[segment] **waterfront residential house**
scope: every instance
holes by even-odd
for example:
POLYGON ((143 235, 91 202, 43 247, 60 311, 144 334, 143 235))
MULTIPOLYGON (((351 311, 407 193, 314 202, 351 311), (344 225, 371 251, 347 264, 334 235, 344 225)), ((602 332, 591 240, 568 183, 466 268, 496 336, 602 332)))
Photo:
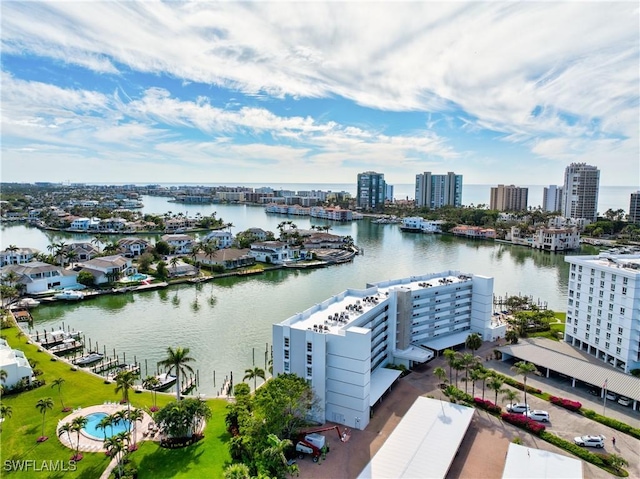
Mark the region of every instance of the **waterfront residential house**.
POLYGON ((265 241, 263 242, 256 242, 251 244, 249 254, 254 257, 256 261, 273 264, 281 264, 290 258, 289 251, 289 246, 287 243, 279 241, 265 241))
POLYGON ((254 236, 257 241, 265 241, 267 238, 267 232, 260 228, 249 228, 246 232, 254 236))
POLYGON ((617 255, 602 252, 598 255, 588 256, 566 256, 564 260, 570 264, 565 335, 565 342, 627 373, 634 369, 640 368, 640 342, 639 338, 640 310, 640 255, 623 254, 617 255))
POLYGON ((141 238, 131 237, 120 239, 117 244, 119 252, 125 256, 130 258, 137 257, 141 255, 150 247, 150 243, 146 240, 141 238))
POLYGON ((511 242, 512 244, 530 247, 532 247, 533 243, 533 236, 530 230, 526 228, 523 229, 517 226, 512 226, 509 233, 507 233, 506 240, 511 242))
POLYGON ((99 255, 100 251, 97 247, 90 243, 86 242, 80 242, 78 243, 73 243, 69 244, 64 247, 65 254, 71 253, 75 256, 74 263, 76 262, 87 261, 99 255))
POLYGON ((228 270, 255 265, 256 258, 250 255, 248 247, 244 249, 232 248, 227 248, 225 249, 217 250, 213 256, 209 256, 203 253, 198 253, 196 256, 196 261, 203 265, 209 266, 218 265, 222 266, 228 270))
POLYGON ((451 229, 451 233, 455 236, 460 236, 473 239, 496 239, 496 231, 493 229, 484 228, 475 226, 460 225, 451 229))
POLYGON ((315 232, 307 235, 303 235, 303 246, 307 249, 314 249, 333 248, 338 249, 343 247, 345 243, 345 237, 328 233, 321 233, 315 232))
POLYGON ((6 372, 6 377, 2 382, 3 388, 10 389, 23 380, 30 384, 33 378, 33 370, 24 354, 21 350, 11 348, 5 339, 0 339, 0 369, 6 372))
POLYGON ((450 271, 370 284, 363 290, 349 289, 326 300, 273 326, 273 374, 292 373, 304 378, 311 384, 318 399, 318 408, 313 419, 322 423, 330 421, 359 429, 367 428, 372 408, 397 379, 401 371, 384 367, 391 364, 409 367, 427 362, 446 349, 463 344, 470 333, 476 332, 486 341, 493 341, 505 334, 507 325, 492 320, 493 278, 450 271))
POLYGON ((9 271, 13 271, 18 277, 16 284, 23 284, 25 294, 33 294, 42 293, 55 288, 60 289, 73 286, 77 284, 77 272, 70 270, 65 270, 58 265, 54 265, 38 261, 33 261, 23 264, 16 264, 4 266, 0 270, 0 274, 3 278, 9 271))
POLYGON ((210 232, 201 239, 201 243, 208 243, 210 242, 216 245, 217 247, 222 249, 231 247, 233 244, 234 238, 230 231, 215 230, 210 232))
POLYGON ((137 273, 136 268, 132 266, 132 260, 120 254, 95 258, 80 264, 81 270, 89 272, 93 275, 95 284, 103 284, 116 281, 122 277, 137 273))
POLYGON ((169 273, 171 277, 180 277, 193 276, 198 275, 199 271, 197 267, 183 261, 180 259, 174 264, 170 262, 167 266, 169 273))
POLYGON ((574 250, 580 248, 580 235, 577 228, 538 228, 533 235, 532 247, 538 249, 555 252, 560 251, 574 250))
POLYGON ((41 252, 34 248, 18 248, 14 250, 7 248, 0 252, 0 267, 7 265, 14 264, 21 264, 29 262, 38 254, 41 252))
POLYGON ((69 228, 76 231, 83 231, 98 230, 102 221, 99 218, 77 217, 71 221, 69 228))
POLYGON ((441 227, 442 221, 440 220, 433 221, 425 219, 421 217, 407 217, 402 219, 401 230, 407 232, 426 233, 424 234, 433 233, 441 233, 441 227))
POLYGON ((129 229, 127 225, 128 221, 123 218, 110 218, 101 220, 99 229, 102 231, 111 232, 111 231, 116 232, 120 232, 129 229))
POLYGON ((191 252, 194 242, 193 238, 185 234, 166 234, 161 237, 161 240, 169 244, 174 254, 188 254, 191 252))

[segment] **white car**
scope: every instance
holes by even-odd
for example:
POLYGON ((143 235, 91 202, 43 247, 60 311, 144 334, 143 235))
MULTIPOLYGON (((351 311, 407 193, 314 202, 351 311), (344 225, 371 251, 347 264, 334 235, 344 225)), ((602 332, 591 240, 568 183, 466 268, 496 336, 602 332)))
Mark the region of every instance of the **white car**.
POLYGON ((616 401, 618 398, 619 397, 615 394, 611 392, 607 391, 606 395, 606 399, 609 400, 616 401))
POLYGON ((547 411, 539 410, 530 410, 532 411, 525 412, 524 415, 530 419, 542 422, 549 422, 550 419, 549 414, 547 411))
POLYGON ((626 397, 620 397, 617 402, 621 405, 625 406, 629 406, 631 403, 631 399, 626 397))
POLYGON ((530 408, 528 404, 520 403, 516 403, 514 404, 510 404, 506 406, 506 410, 511 413, 522 414, 530 410, 530 408))
POLYGON ((575 437, 574 441, 576 445, 584 447, 588 447, 603 448, 604 444, 605 436, 601 435, 584 435, 586 436, 575 437))

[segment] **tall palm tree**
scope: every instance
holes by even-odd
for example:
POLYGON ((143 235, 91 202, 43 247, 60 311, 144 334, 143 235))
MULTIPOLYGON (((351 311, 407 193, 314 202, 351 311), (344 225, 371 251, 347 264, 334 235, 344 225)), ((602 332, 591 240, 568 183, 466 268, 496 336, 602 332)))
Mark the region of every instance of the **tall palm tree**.
POLYGON ((76 448, 75 461, 80 460, 79 450, 80 442, 80 434, 83 428, 87 425, 88 421, 87 417, 81 416, 76 416, 71 422, 71 430, 76 433, 77 442, 76 444, 76 448))
POLYGON ((1 426, 4 421, 5 418, 11 418, 12 414, 12 407, 8 405, 4 404, 0 404, 0 417, 3 421, 0 421, 0 433, 2 429, 1 426))
POLYGON ((449 366, 449 381, 450 385, 453 382, 452 371, 454 365, 456 361, 456 353, 454 350, 450 349, 446 349, 443 354, 449 366))
POLYGON ((57 387, 61 403, 63 410, 65 409, 65 404, 64 406, 63 398, 61 392, 62 385, 64 384, 65 380, 64 378, 60 377, 54 380, 53 379, 51 386, 52 388, 57 387))
POLYGON ((74 266, 75 261, 78 259, 78 253, 74 251, 69 251, 66 253, 66 257, 70 265, 72 269, 74 266))
POLYGON ((482 340, 481 336, 477 333, 472 333, 466 338, 465 342, 465 346, 472 351, 473 354, 475 354, 475 351, 479 349, 482 345, 482 340))
POLYGON ((483 373, 480 369, 474 368, 469 371, 468 375, 468 379, 471 381, 472 385, 472 397, 475 397, 475 391, 476 381, 483 378, 482 377, 483 373))
POLYGON ((176 379, 176 397, 179 402, 180 398, 180 390, 181 386, 180 381, 180 375, 189 372, 193 374, 194 372, 188 363, 196 360, 194 358, 189 356, 190 348, 177 347, 175 350, 171 347, 167 347, 167 357, 158 363, 167 369, 167 374, 175 371, 176 379))
POLYGON ((157 410, 156 396, 157 392, 155 388, 160 385, 160 381, 157 377, 153 376, 148 376, 143 380, 142 384, 144 388, 152 391, 153 399, 153 411, 157 410))
POLYGON ((503 392, 502 398, 503 400, 508 402, 508 404, 512 404, 516 403, 519 398, 519 394, 515 391, 511 389, 504 389, 503 392))
POLYGON ((125 370, 118 373, 115 377, 116 388, 115 391, 117 393, 122 392, 122 400, 128 404, 128 407, 130 407, 129 402, 129 390, 132 389, 138 376, 135 372, 129 370, 125 370))
POLYGON ((477 361, 474 355, 470 353, 463 353, 459 358, 459 362, 460 366, 465 372, 465 393, 467 393, 467 387, 469 376, 469 370, 477 364, 477 361))
MULTIPOLYGON (((43 416, 42 431, 41 438, 45 438, 44 432, 45 420, 47 410, 52 409, 54 405, 53 399, 49 397, 39 399, 35 406, 43 416)), ((40 439, 43 441, 46 439, 40 439)))
POLYGON ((144 414, 142 410, 137 408, 133 408, 135 409, 128 411, 127 418, 129 422, 128 426, 130 437, 133 437, 133 444, 136 445, 136 438, 137 422, 142 422, 144 418, 144 414), (132 427, 134 432, 132 433, 132 427))
POLYGON ((113 426, 114 419, 113 415, 107 415, 103 417, 102 417, 98 424, 96 425, 96 429, 103 429, 104 439, 105 441, 107 438, 107 434, 106 429, 113 426))
POLYGON ((495 392, 495 403, 497 406, 498 402, 498 394, 505 391, 502 388, 503 384, 504 386, 504 381, 496 376, 492 376, 487 382, 486 385, 489 389, 495 392))
POLYGON ((446 378, 447 374, 444 368, 440 367, 438 367, 433 370, 433 374, 437 377, 440 382, 441 383, 442 383, 446 382, 446 378))
POLYGON ((247 379, 251 380, 252 378, 254 381, 254 392, 257 388, 257 378, 261 378, 261 379, 265 380, 265 371, 257 366, 256 366, 252 369, 246 369, 245 372, 245 376, 243 377, 243 381, 247 380, 247 379))
POLYGON ((173 269, 174 273, 175 274, 177 270, 177 266, 180 262, 180 259, 176 256, 175 256, 171 258, 170 263, 173 269))
POLYGON ((122 476, 121 456, 125 448, 125 444, 121 437, 117 436, 112 436, 104 440, 104 446, 108 453, 110 457, 115 458, 116 460, 118 471, 118 477, 122 476))
POLYGON ((527 388, 526 384, 527 378, 530 374, 538 372, 537 368, 533 363, 529 363, 525 361, 521 361, 514 364, 514 366, 510 369, 515 372, 519 375, 523 375, 524 391, 524 397, 525 409, 527 404, 527 388))
POLYGON ((72 447, 73 446, 71 438, 71 432, 73 432, 72 426, 71 422, 65 422, 58 430, 58 437, 62 436, 62 434, 66 433, 69 442, 69 446, 72 447))

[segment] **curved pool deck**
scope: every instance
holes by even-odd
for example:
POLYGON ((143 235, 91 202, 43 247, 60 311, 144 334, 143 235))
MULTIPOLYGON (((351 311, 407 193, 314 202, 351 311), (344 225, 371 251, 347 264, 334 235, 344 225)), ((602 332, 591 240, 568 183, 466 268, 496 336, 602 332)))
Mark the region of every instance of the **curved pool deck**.
MULTIPOLYGON (((59 434, 60 427, 66 423, 71 422, 75 417, 82 416, 86 416, 93 413, 101 413, 112 414, 120 410, 127 410, 126 405, 108 403, 106 404, 98 405, 81 408, 77 408, 64 418, 59 421, 56 429, 56 433, 61 443, 67 447, 75 450, 78 443, 78 435, 72 432, 70 436, 65 433, 59 434)), ((142 422, 137 422, 132 429, 132 436, 135 437, 135 443, 145 440, 155 440, 159 436, 148 436, 146 432, 149 426, 154 420, 145 411, 142 422)), ((105 452, 102 438, 94 438, 81 432, 79 436, 79 451, 88 452, 105 452)))

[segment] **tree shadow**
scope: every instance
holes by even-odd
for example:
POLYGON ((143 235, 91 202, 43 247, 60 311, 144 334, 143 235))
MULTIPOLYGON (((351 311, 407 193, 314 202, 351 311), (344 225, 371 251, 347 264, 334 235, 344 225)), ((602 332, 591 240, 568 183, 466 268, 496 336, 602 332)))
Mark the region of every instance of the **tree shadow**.
POLYGON ((178 474, 182 475, 186 472, 193 470, 197 470, 201 457, 204 452, 205 441, 201 441, 186 447, 173 449, 163 448, 158 445, 155 452, 145 456, 142 460, 138 462, 138 469, 143 470, 152 477, 161 477, 168 478, 173 477, 178 474))

